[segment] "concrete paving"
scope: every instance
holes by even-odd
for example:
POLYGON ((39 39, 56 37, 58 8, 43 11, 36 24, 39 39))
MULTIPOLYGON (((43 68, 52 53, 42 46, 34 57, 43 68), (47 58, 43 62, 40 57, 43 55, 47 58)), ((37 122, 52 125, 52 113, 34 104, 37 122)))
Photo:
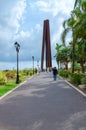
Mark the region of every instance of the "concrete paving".
POLYGON ((0 101, 0 130, 86 130, 86 98, 79 93, 74 89, 68 85, 65 81, 59 78, 55 81, 53 81, 52 74, 53 73, 49 73, 43 72, 45 73, 39 73, 41 74, 35 76, 31 79, 30 80, 28 79, 25 83, 15 90, 10 94, 1 100, 0 101))

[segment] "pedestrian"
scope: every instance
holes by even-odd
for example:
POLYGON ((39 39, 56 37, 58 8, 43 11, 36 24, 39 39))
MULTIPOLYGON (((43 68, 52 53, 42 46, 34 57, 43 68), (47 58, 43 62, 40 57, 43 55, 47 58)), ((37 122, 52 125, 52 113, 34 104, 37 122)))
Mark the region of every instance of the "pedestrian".
POLYGON ((53 77, 55 81, 57 78, 57 68, 55 66, 52 70, 53 72, 53 77))

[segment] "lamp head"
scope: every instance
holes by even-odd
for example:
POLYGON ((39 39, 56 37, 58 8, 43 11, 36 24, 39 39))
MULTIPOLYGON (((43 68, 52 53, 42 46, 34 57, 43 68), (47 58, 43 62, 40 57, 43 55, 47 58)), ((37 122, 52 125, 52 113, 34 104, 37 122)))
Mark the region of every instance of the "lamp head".
POLYGON ((16 50, 17 51, 19 52, 20 46, 18 43, 19 42, 16 42, 14 43, 16 50))

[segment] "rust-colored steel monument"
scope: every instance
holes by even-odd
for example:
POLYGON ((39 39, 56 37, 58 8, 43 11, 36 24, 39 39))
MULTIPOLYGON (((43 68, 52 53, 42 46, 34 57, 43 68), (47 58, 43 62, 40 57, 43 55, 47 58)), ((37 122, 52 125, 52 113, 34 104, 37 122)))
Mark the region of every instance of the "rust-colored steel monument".
POLYGON ((49 24, 49 20, 44 20, 43 31, 43 35, 42 46, 42 50, 41 63, 41 70, 43 70, 44 62, 44 57, 45 55, 46 65, 46 70, 50 69, 49 70, 52 68, 52 64, 51 51, 50 37, 50 29, 49 24))

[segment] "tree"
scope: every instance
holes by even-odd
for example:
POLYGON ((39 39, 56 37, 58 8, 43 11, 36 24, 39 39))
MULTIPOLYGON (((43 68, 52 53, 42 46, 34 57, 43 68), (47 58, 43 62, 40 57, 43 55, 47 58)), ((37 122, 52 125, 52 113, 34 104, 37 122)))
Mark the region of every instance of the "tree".
MULTIPOLYGON (((56 49, 57 51, 56 56, 56 60, 58 64, 58 65, 60 64, 58 63, 63 64, 65 65, 65 69, 68 70, 68 64, 70 60, 70 58, 71 52, 70 47, 66 47, 61 44, 62 45, 56 44, 56 49)), ((58 67, 59 67, 59 66, 58 66, 58 67)))
POLYGON ((85 42, 84 41, 78 43, 78 45, 77 45, 77 60, 80 63, 80 66, 81 66, 81 70, 83 74, 85 71, 84 65, 86 61, 86 41, 85 42), (83 43, 85 43, 83 44, 83 43), (83 43, 82 42, 83 42, 83 43))
MULTIPOLYGON (((83 11, 85 10, 85 6, 83 4, 83 6, 84 10, 81 10, 78 6, 73 12, 75 14, 75 18, 77 19, 76 23, 74 27, 74 33, 76 38, 76 42, 78 46, 78 60, 81 66, 81 70, 83 74, 84 72, 84 65, 86 61, 86 57, 85 59, 86 55, 86 28, 85 30, 86 26, 86 11, 83 11)), ((86 1, 85 2, 86 4, 86 1)))
POLYGON ((74 20, 74 15, 75 14, 71 13, 71 17, 69 19, 65 20, 63 24, 64 30, 61 36, 62 41, 65 46, 65 41, 68 33, 71 31, 72 33, 72 47, 71 45, 72 49, 72 73, 74 73, 74 67, 75 57, 75 53, 74 55, 75 51, 75 39, 74 30, 74 26, 76 22, 75 18, 74 20))
POLYGON ((60 61, 60 54, 59 56, 60 48, 63 46, 60 44, 56 43, 56 48, 55 48, 57 51, 56 55, 55 55, 58 66, 58 70, 59 69, 60 61))
POLYGON ((67 35, 71 30, 72 34, 72 39, 71 43, 72 53, 72 72, 73 74, 75 70, 74 65, 76 60, 80 62, 82 72, 84 72, 84 63, 86 63, 86 28, 85 30, 86 26, 86 0, 75 0, 74 8, 72 12, 71 10, 71 15, 69 19, 65 20, 63 24, 64 30, 61 36, 62 42, 66 47, 66 41, 67 35), (78 46, 78 50, 77 47, 77 45, 78 46), (76 50, 77 49, 77 52, 76 50))
POLYGON ((74 9, 78 7, 82 9, 84 11, 86 11, 86 0, 75 0, 74 7, 74 9))
POLYGON ((77 6, 80 7, 81 7, 81 1, 83 0, 75 0, 74 6, 74 10, 77 6))
MULTIPOLYGON (((71 29, 72 33, 72 43, 71 41, 72 45, 72 73, 74 73, 74 69, 75 55, 75 47, 78 43, 78 46, 82 46, 80 44, 81 41, 82 45, 83 50, 82 48, 82 50, 86 51, 84 49, 86 45, 86 29, 85 31, 86 25, 86 11, 84 11, 86 6, 86 1, 84 2, 83 3, 85 4, 83 4, 82 3, 82 1, 81 1, 81 5, 78 4, 79 7, 78 7, 75 8, 71 13, 71 19, 70 17, 67 21, 66 19, 66 26, 64 26, 64 30, 62 36, 62 41, 65 42, 65 38, 67 37, 67 32, 68 34, 71 29), (83 7, 81 10, 80 6, 81 7, 82 7, 82 5, 83 5, 84 6, 83 7)), ((81 60, 81 68, 82 72, 84 72, 84 62, 86 62, 85 60, 84 60, 85 61, 81 60)), ((79 55, 81 58, 82 60, 84 56, 85 54, 85 52, 83 53, 84 54, 80 53, 79 55), (81 54, 81 56, 80 56, 80 54, 81 54), (83 57, 82 57, 82 56, 83 55, 83 57)))

